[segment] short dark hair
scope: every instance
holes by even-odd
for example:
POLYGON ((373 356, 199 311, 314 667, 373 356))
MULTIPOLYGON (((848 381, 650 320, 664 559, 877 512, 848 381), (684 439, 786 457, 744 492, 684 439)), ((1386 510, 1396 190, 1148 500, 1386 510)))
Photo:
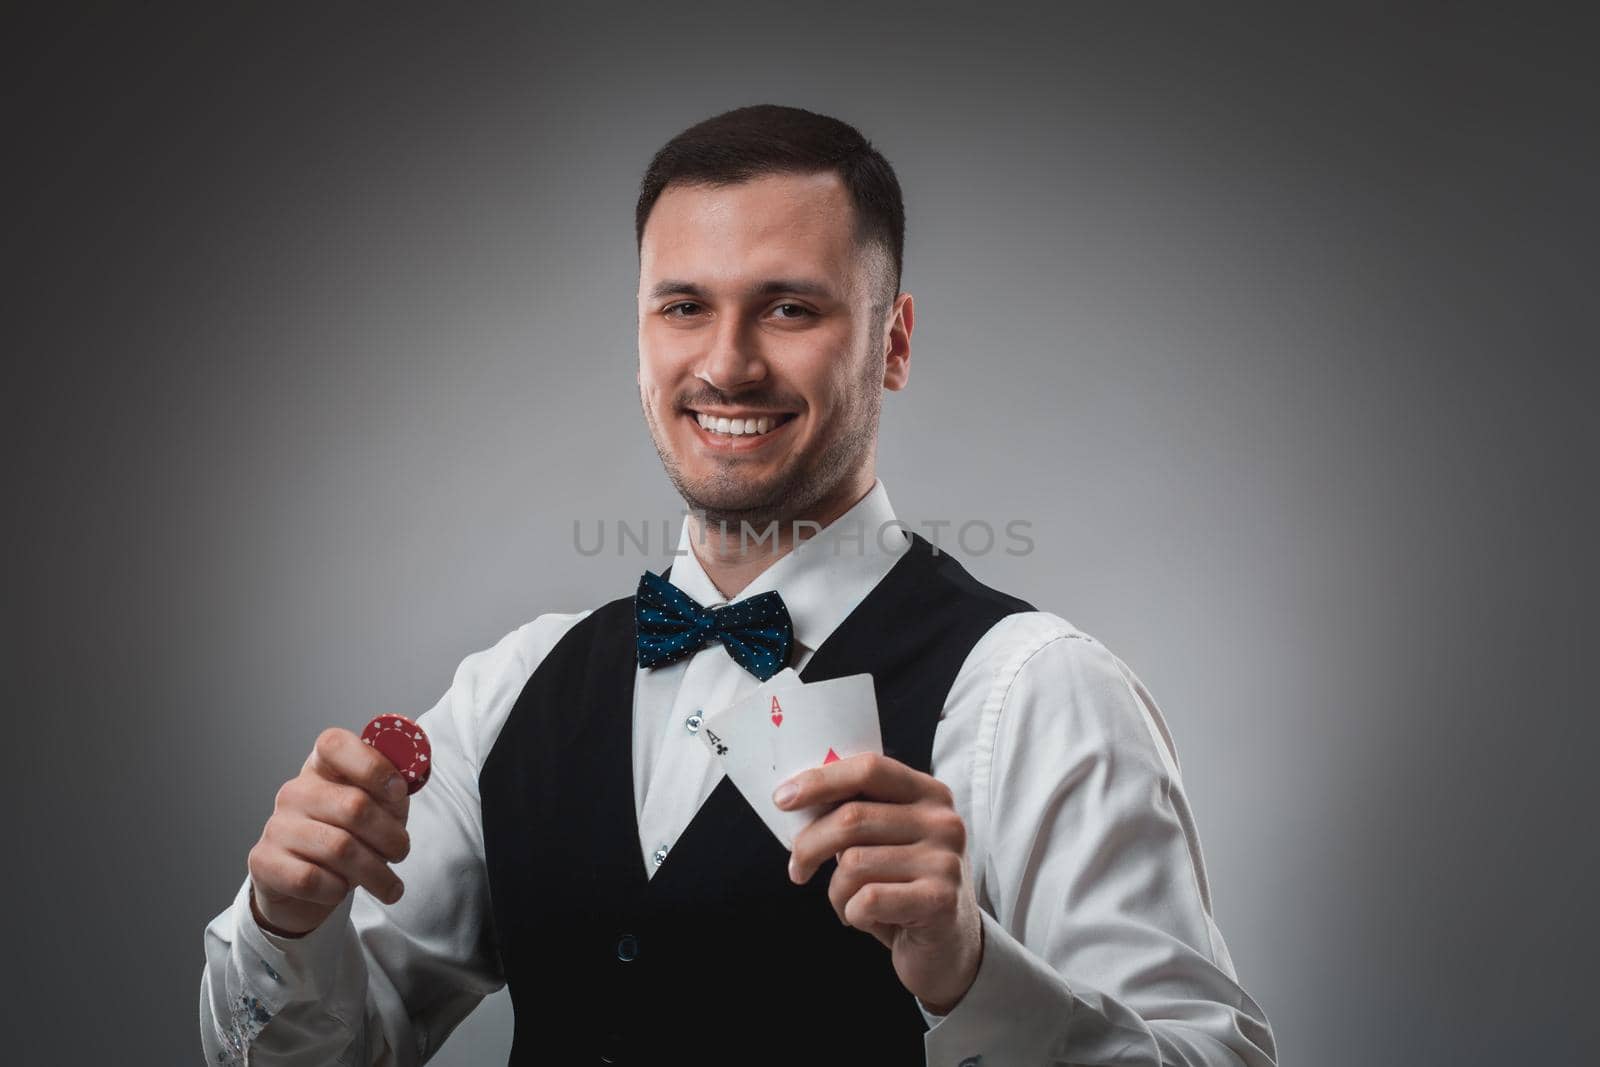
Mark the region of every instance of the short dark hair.
POLYGON ((878 242, 888 254, 893 276, 890 303, 900 288, 905 223, 901 188, 891 165, 856 128, 837 119, 798 108, 768 104, 738 108, 701 121, 673 137, 653 157, 643 177, 636 209, 636 239, 640 247, 648 218, 662 192, 671 184, 733 185, 765 174, 837 172, 853 200, 856 216, 856 240, 862 244, 878 242))

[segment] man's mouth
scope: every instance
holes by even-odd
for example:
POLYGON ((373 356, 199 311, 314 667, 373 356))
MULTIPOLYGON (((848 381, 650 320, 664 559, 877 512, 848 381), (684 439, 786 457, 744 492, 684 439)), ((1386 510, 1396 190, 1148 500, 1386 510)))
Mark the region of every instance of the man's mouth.
POLYGON ((750 413, 729 415, 715 415, 704 412, 688 412, 703 430, 710 434, 725 437, 758 437, 769 433, 785 424, 794 417, 794 413, 762 414, 750 413))

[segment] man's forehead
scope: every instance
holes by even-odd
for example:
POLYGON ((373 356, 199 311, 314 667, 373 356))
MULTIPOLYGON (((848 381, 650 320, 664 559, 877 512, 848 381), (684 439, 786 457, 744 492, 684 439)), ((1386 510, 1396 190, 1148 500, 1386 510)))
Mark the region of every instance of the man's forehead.
POLYGON ((643 234, 642 251, 661 250, 684 243, 799 243, 846 247, 851 240, 856 216, 847 191, 837 174, 827 173, 807 175, 764 175, 740 183, 671 185, 661 194, 651 212, 643 234))
POLYGON ((830 170, 811 173, 769 173, 734 182, 673 182, 662 191, 653 208, 647 228, 668 217, 691 218, 702 224, 747 224, 780 215, 791 221, 826 221, 842 223, 846 228, 853 224, 854 214, 849 192, 839 174, 830 170))
POLYGON ((691 184, 668 186, 657 201, 646 224, 640 249, 641 291, 652 294, 674 280, 702 286, 746 288, 789 277, 841 289, 859 265, 855 233, 855 212, 845 185, 837 173, 763 175, 743 182, 717 185, 691 184))

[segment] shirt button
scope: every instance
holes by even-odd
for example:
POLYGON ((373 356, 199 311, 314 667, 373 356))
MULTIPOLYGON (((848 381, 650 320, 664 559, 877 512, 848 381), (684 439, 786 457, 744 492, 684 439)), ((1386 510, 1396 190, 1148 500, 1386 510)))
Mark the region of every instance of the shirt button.
POLYGON ((634 960, 638 953, 638 940, 632 935, 623 935, 617 943, 616 954, 618 959, 625 962, 634 960))
POLYGON ((696 733, 702 724, 703 720, 698 710, 688 717, 685 724, 688 731, 692 734, 696 733))
POLYGON ((666 846, 660 846, 653 854, 653 858, 655 865, 659 867, 664 861, 668 854, 668 850, 666 846))

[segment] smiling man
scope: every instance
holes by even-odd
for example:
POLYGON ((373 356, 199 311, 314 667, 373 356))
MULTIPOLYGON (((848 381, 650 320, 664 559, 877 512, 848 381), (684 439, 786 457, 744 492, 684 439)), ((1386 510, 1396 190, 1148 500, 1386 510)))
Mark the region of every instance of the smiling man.
POLYGON ((1123 661, 1065 620, 984 586, 921 537, 901 532, 874 464, 882 393, 908 384, 914 301, 899 289, 905 219, 892 168, 850 125, 796 108, 752 107, 717 116, 680 133, 652 159, 639 195, 638 386, 644 416, 666 472, 690 510, 668 574, 643 576, 638 593, 575 615, 543 615, 463 661, 448 692, 419 718, 434 745, 430 785, 409 799, 383 758, 342 728, 323 731, 299 775, 281 789, 234 902, 208 926, 199 1023, 210 1062, 408 1064, 425 1062, 486 993, 508 985, 516 1011, 512 1063, 706 1063, 1272 1065, 1276 1048, 1262 1008, 1240 987, 1213 916, 1200 848, 1168 731, 1153 700, 1123 661), (884 755, 861 755, 801 773, 776 792, 779 807, 825 811, 784 849, 697 737, 705 714, 734 702, 784 665, 810 682, 870 671, 877 691, 884 755), (663 597, 679 606, 693 639, 652 642, 653 608, 663 597), (749 655, 754 628, 778 655, 749 655))
MULTIPOLYGON (((638 219, 640 250, 639 381, 644 414, 666 472, 698 522, 697 545, 711 544, 717 560, 707 573, 730 598, 777 557, 771 550, 750 551, 751 533, 777 526, 779 552, 792 546, 796 521, 826 526, 864 498, 875 482, 875 443, 883 389, 900 389, 907 379, 913 311, 911 294, 898 294, 903 218, 892 172, 880 157, 857 164, 894 195, 893 209, 880 218, 860 219, 845 181, 837 171, 752 173, 756 165, 697 159, 699 144, 687 136, 664 151, 646 178, 638 219), (715 185, 703 178, 667 184, 679 171, 702 175, 708 165, 717 167, 715 185)), ((723 124, 750 123, 758 137, 764 111, 724 118, 723 124)))

